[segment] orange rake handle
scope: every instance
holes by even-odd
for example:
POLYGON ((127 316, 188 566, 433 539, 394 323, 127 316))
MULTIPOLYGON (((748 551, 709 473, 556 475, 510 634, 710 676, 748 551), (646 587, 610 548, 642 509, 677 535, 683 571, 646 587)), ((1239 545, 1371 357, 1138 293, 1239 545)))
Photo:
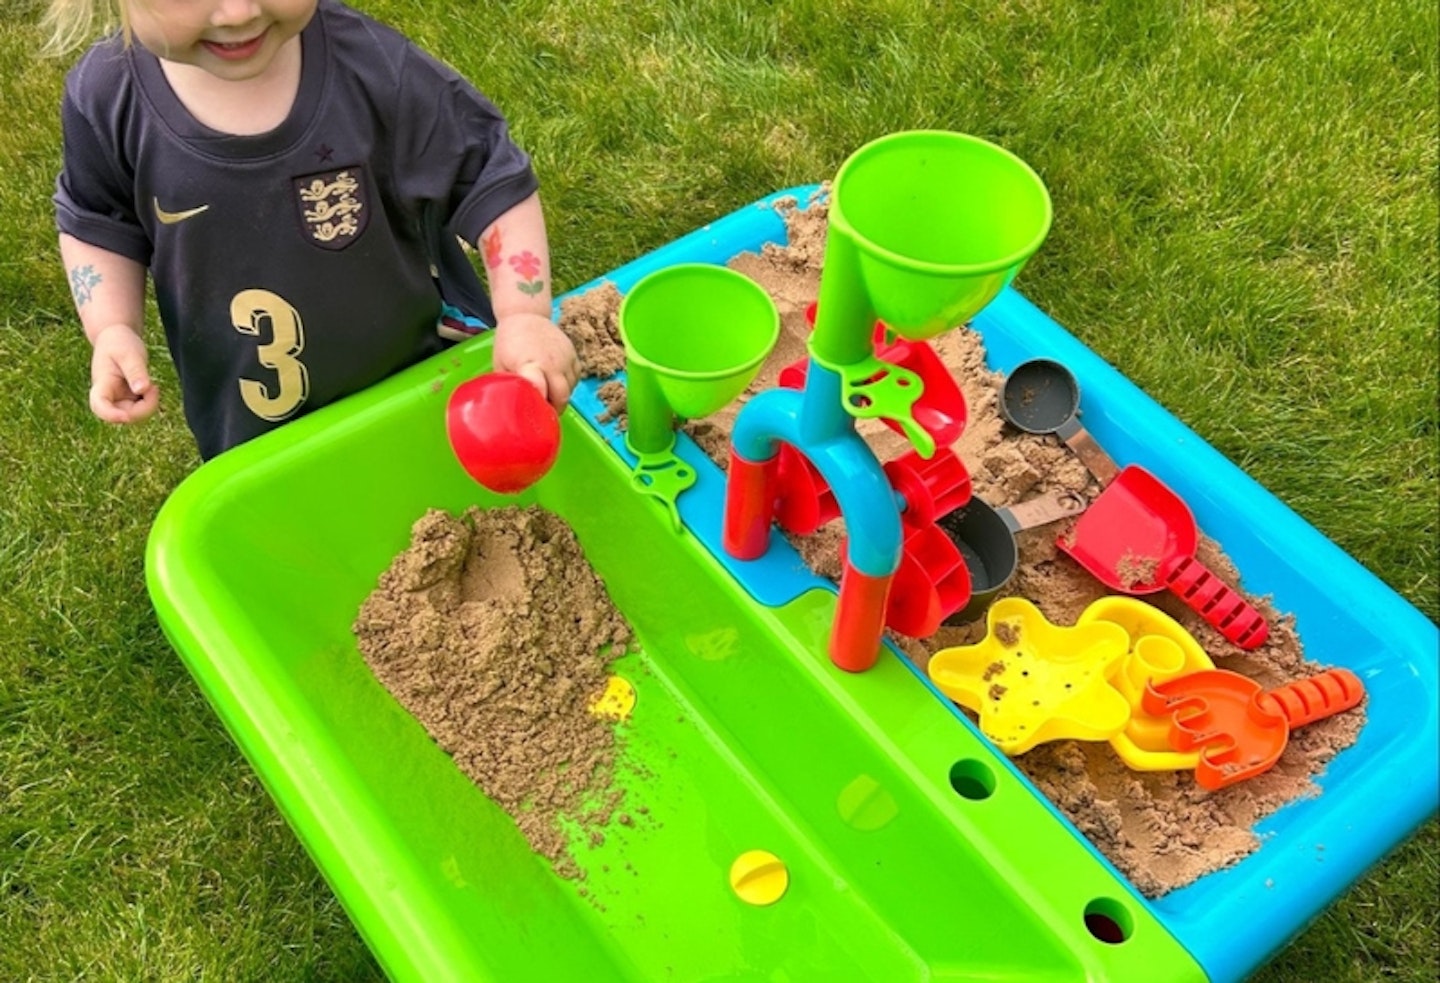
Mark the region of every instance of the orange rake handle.
POLYGON ((1363 700, 1365 693, 1363 684, 1357 675, 1348 669, 1334 668, 1313 676, 1298 680, 1259 694, 1255 700, 1261 709, 1278 714, 1284 718, 1291 729, 1296 728, 1353 708, 1363 700))

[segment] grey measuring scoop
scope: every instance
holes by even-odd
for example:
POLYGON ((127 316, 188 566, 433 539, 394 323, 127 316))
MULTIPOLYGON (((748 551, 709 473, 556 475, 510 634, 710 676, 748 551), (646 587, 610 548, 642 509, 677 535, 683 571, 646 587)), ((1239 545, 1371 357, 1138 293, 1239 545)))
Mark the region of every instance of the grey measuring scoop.
POLYGON ((1066 366, 1054 360, 1039 358, 1019 363, 1004 380, 1000 395, 1000 411, 1005 420, 1025 432, 1040 435, 1055 434, 1075 453, 1090 472, 1104 485, 1108 485, 1119 472, 1118 466, 1079 422, 1080 389, 1074 375, 1066 366))
POLYGON ((1020 560, 1016 533, 1078 515, 1086 509, 1086 503, 1082 495, 1066 492, 1051 492, 1005 508, 994 508, 974 494, 966 504, 939 518, 936 524, 953 542, 961 554, 970 573, 972 595, 964 608, 944 619, 944 624, 959 625, 978 619, 1016 572, 1020 560))

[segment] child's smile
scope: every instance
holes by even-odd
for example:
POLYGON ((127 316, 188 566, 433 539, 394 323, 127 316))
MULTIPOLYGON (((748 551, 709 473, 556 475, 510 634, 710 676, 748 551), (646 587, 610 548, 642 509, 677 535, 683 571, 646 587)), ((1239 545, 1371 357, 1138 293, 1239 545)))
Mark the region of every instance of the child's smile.
POLYGON ((211 54, 225 61, 243 61, 251 57, 260 51, 264 43, 269 27, 246 40, 221 42, 208 40, 201 40, 201 46, 211 54))
POLYGON ((243 81, 263 77, 275 62, 276 55, 287 42, 298 36, 314 14, 317 0, 128 0, 128 19, 136 41, 167 62, 192 66, 225 81, 243 81))

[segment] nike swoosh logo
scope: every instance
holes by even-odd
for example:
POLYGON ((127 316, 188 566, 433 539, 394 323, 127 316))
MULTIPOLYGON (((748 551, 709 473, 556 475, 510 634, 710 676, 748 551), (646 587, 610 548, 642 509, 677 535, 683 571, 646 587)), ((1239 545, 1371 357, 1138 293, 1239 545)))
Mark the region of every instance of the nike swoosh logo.
POLYGON ((155 215, 162 224, 170 225, 178 223, 208 210, 209 205, 207 204, 177 212, 169 212, 162 208, 157 198, 152 198, 155 215))

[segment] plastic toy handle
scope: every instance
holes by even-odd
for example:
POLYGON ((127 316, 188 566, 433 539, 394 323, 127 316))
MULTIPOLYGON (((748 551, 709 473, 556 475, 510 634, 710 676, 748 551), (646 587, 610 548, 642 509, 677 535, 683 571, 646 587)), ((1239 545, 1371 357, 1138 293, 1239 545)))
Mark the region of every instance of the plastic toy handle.
POLYGON ((657 499, 665 506, 671 518, 673 529, 678 533, 682 528, 682 521, 678 511, 677 500, 680 494, 694 484, 697 478, 695 471, 672 451, 653 454, 646 453, 638 455, 638 462, 631 475, 632 486, 641 493, 657 499))
POLYGON ((1086 508, 1086 500, 1077 493, 1065 491, 1054 491, 995 511, 1012 533, 1032 529, 1081 514, 1086 508))
POLYGON ((1209 623, 1220 631, 1223 636, 1243 649, 1253 649, 1264 643, 1268 637, 1268 626, 1263 617, 1237 592, 1232 589, 1194 557, 1187 557, 1166 577, 1166 586, 1209 623))
POLYGON ((1262 710, 1275 713, 1283 717, 1291 729, 1302 726, 1355 707, 1364 699, 1365 689, 1359 677, 1349 669, 1335 668, 1316 675, 1295 681, 1260 694, 1255 701, 1262 710))
POLYGON ((1107 486, 1118 476, 1120 469, 1116 463, 1087 430, 1079 424, 1078 419, 1073 416, 1056 430, 1057 434, 1101 484, 1107 486))
POLYGON ((923 396, 924 384, 920 374, 871 355, 858 362, 842 366, 830 366, 842 376, 842 405, 847 414, 858 419, 879 418, 893 421, 920 455, 927 459, 935 453, 936 445, 934 437, 916 421, 914 414, 915 404, 923 396))

